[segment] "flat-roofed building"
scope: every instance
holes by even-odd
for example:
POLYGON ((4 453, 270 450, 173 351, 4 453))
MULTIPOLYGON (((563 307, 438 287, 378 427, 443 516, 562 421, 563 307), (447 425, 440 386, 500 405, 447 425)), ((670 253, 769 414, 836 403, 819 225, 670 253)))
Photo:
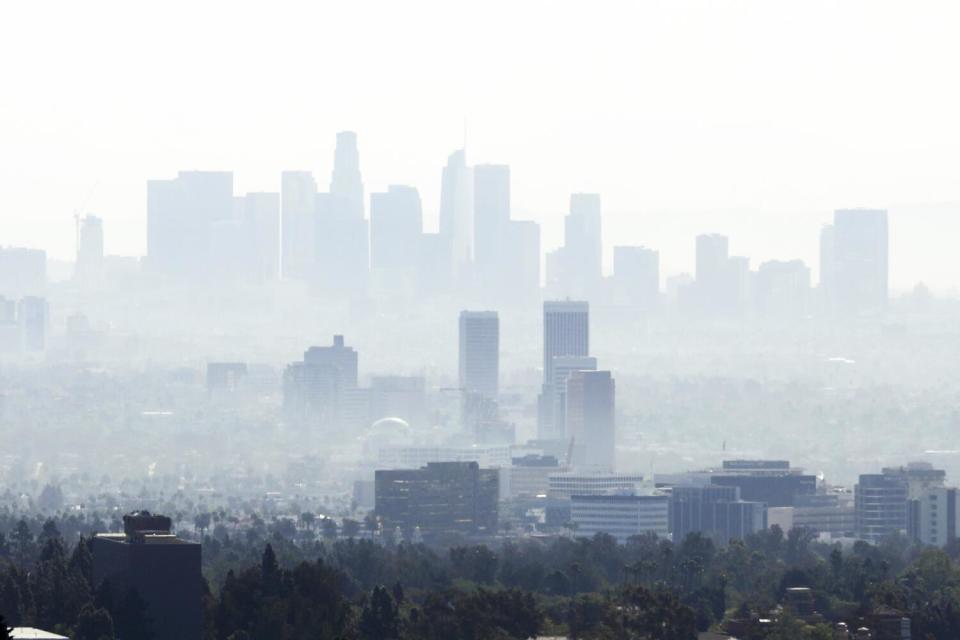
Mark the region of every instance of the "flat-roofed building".
POLYGON ((201 565, 201 545, 183 540, 171 533, 171 521, 169 517, 153 515, 148 512, 136 512, 124 516, 124 534, 98 534, 92 539, 93 573, 94 582, 98 587, 106 581, 117 599, 129 590, 135 590, 146 604, 146 616, 151 622, 153 635, 157 638, 176 638, 180 640, 198 640, 202 637, 203 607, 201 565))
POLYGON ((669 497, 665 495, 615 495, 574 495, 571 499, 571 519, 577 536, 590 537, 598 533, 610 534, 620 542, 626 541, 629 537, 646 533, 654 533, 659 536, 667 536, 669 520, 669 497))
POLYGON ((375 513, 381 520, 385 530, 390 531, 397 527, 410 533, 418 527, 424 533, 458 532, 471 534, 496 532, 498 517, 499 472, 495 469, 483 469, 475 462, 435 462, 414 470, 376 470, 375 475, 375 513))

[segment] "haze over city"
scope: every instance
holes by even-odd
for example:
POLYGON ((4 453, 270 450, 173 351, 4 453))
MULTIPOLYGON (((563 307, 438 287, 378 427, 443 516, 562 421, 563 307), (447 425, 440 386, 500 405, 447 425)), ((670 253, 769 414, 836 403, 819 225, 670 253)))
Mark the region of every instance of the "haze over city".
POLYGON ((838 2, 493 2, 16 4, 0 16, 0 515, 0 637, 81 640, 500 640, 779 640, 927 640, 960 636, 960 446, 960 266, 955 247, 960 228, 959 7, 953 3, 838 2))

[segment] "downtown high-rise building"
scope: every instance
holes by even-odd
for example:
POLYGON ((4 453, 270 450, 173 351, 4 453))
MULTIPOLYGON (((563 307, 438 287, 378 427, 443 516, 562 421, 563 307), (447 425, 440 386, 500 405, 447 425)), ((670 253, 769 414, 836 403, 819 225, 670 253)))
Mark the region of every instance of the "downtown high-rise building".
POLYGON ((592 371, 579 370, 571 372, 566 382, 565 410, 566 433, 573 443, 573 467, 610 472, 615 469, 615 383, 609 371, 592 371))
POLYGON ((374 278, 382 285, 377 289, 385 292, 401 290, 414 290, 416 283, 417 272, 421 262, 423 217, 420 197, 416 187, 391 184, 386 192, 370 193, 370 235, 371 267, 374 278))
POLYGON ((877 315, 885 310, 888 300, 889 245, 887 211, 874 209, 842 209, 834 212, 834 223, 821 231, 821 290, 828 308, 839 315, 852 317, 877 315))
POLYGON ((349 298, 361 297, 366 294, 369 274, 369 226, 364 214, 364 196, 356 134, 350 131, 337 133, 334 161, 329 193, 318 195, 316 201, 316 274, 314 280, 323 292, 349 298))
POLYGON ((555 295, 572 295, 587 298, 595 296, 602 279, 602 235, 601 202, 599 194, 585 193, 575 193, 570 196, 569 212, 564 221, 564 245, 546 256, 548 289, 555 295))
POLYGON ((496 311, 473 311, 463 310, 459 317, 459 384, 464 393, 480 395, 489 399, 495 400, 499 392, 499 319, 496 311))
POLYGON ((497 265, 503 248, 502 237, 510 219, 510 168, 505 165, 484 164, 473 167, 474 259, 479 277, 485 281, 496 276, 497 265))
POLYGON ((318 425, 322 427, 343 426, 345 411, 352 391, 358 387, 358 354, 354 348, 346 346, 342 335, 335 335, 331 346, 312 346, 304 353, 303 360, 289 364, 284 373, 283 383, 284 407, 289 417, 298 422, 318 425))
POLYGON ((542 390, 539 401, 538 434, 539 439, 555 439, 564 437, 562 424, 558 424, 557 418, 554 414, 554 401, 557 393, 554 387, 554 373, 555 359, 562 356, 589 356, 589 303, 582 301, 568 301, 545 301, 543 307, 543 369, 544 373, 542 390))
POLYGON ((336 144, 334 158, 334 168, 332 172, 330 186, 330 193, 336 201, 335 206, 340 214, 350 217, 360 219, 364 217, 364 187, 359 166, 359 154, 357 142, 357 133, 350 131, 343 131, 336 134, 336 144))
POLYGON ((455 282, 462 282, 470 277, 474 255, 474 220, 473 171, 466 163, 465 150, 461 149, 451 154, 442 172, 441 196, 439 220, 440 236, 448 248, 446 253, 450 263, 449 268, 455 282))
POLYGON ((77 252, 75 270, 75 278, 85 286, 92 286, 101 282, 103 277, 104 247, 104 232, 102 219, 95 216, 89 215, 78 220, 77 237, 77 252))
POLYGON ((312 174, 305 171, 284 171, 281 175, 281 267, 283 279, 292 280, 304 280, 312 278, 315 268, 317 245, 317 184, 312 174))
POLYGON ((659 252, 642 246, 614 246, 614 272, 613 279, 615 300, 620 304, 648 309, 656 305, 660 292, 659 252))
POLYGON ((147 262, 153 273, 181 280, 207 279, 214 271, 213 255, 218 223, 233 220, 233 172, 180 171, 175 179, 167 180, 149 180, 147 184, 147 262))
POLYGON ((569 433, 566 413, 567 383, 570 377, 574 372, 585 371, 597 371, 597 359, 590 356, 555 356, 553 360, 553 377, 551 385, 545 390, 552 395, 552 400, 546 397, 543 401, 552 403, 551 415, 556 427, 554 438, 559 439, 569 439, 571 434, 569 433))
POLYGON ((277 193, 257 192, 247 194, 237 199, 240 210, 238 216, 243 232, 243 273, 254 282, 271 282, 277 280, 280 272, 281 228, 281 195, 277 193))

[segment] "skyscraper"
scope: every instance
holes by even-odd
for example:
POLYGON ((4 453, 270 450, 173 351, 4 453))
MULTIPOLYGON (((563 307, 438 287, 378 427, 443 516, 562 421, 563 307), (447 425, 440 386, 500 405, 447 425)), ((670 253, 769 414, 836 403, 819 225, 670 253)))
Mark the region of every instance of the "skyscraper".
POLYGON ((600 282, 602 275, 602 227, 600 194, 575 193, 570 195, 570 210, 564 221, 565 236, 564 245, 559 256, 560 283, 562 291, 582 296, 592 294, 600 282))
POLYGON ((450 246, 449 252, 451 263, 450 267, 455 282, 469 276, 474 254, 474 220, 473 173, 466 163, 465 151, 461 149, 451 154, 442 172, 440 215, 440 234, 450 246))
POLYGON ((284 373, 284 405, 289 415, 295 418, 318 423, 323 426, 335 425, 341 418, 345 394, 358 386, 358 354, 353 348, 345 346, 343 335, 335 335, 331 346, 322 347, 312 346, 304 353, 303 360, 289 364, 284 373))
POLYGON ((807 312, 810 295, 810 270, 801 260, 791 261, 770 261, 762 263, 757 270, 755 296, 758 312, 762 317, 786 319, 793 319, 801 317, 807 312))
POLYGON ((47 271, 47 259, 46 252, 42 250, 12 247, 0 247, 0 295, 13 298, 17 298, 25 296, 42 296, 46 294, 47 271))
POLYGON ((552 407, 551 412, 555 427, 554 438, 561 439, 569 439, 571 435, 568 426, 566 413, 567 405, 567 382, 573 373, 579 371, 597 371, 597 359, 589 356, 555 356, 553 360, 553 379, 549 391, 552 395, 552 407))
POLYGON ((473 168, 473 194, 474 238, 474 259, 482 278, 493 274, 500 253, 501 239, 510 218, 510 170, 507 165, 478 165, 473 168))
POLYGON ((102 220, 98 217, 88 215, 79 221, 77 244, 77 257, 75 275, 80 282, 88 286, 98 284, 102 279, 103 273, 104 239, 102 220))
POLYGON ((370 218, 371 269, 395 270, 414 270, 419 262, 420 244, 423 228, 421 201, 417 189, 410 186, 390 185, 385 193, 371 193, 370 218))
POLYGON ((328 194, 320 194, 316 201, 317 229, 315 244, 318 258, 316 280, 322 290, 340 296, 361 297, 366 293, 369 273, 369 226, 364 214, 364 191, 359 165, 356 134, 352 132, 339 132, 337 136, 333 170, 328 194))
POLYGON ((589 303, 584 301, 547 301, 543 303, 544 383, 550 383, 553 379, 553 358, 557 356, 587 356, 589 352, 589 303))
POLYGON ((888 224, 886 211, 869 209, 843 209, 835 211, 832 228, 821 233, 821 283, 825 286, 830 308, 839 313, 852 316, 875 315, 885 311, 888 299, 888 224))
POLYGON ((490 399, 496 400, 499 390, 499 323, 498 314, 494 311, 463 311, 459 315, 459 384, 466 394, 478 394, 490 399))
POLYGON ((573 456, 573 463, 575 467, 606 471, 613 471, 615 467, 615 383, 609 371, 589 371, 580 370, 571 372, 567 380, 565 420, 567 435, 574 441, 573 456))
POLYGON ((559 356, 587 356, 589 352, 589 303, 581 301, 545 301, 543 308, 544 374, 542 391, 539 404, 538 437, 542 439, 552 439, 563 436, 561 426, 557 424, 553 406, 555 396, 554 381, 554 359, 559 356))
POLYGON ((317 247, 317 213, 316 208, 317 184, 312 174, 304 171, 284 171, 281 175, 281 266, 283 278, 305 280, 312 276, 315 266, 317 247))
POLYGON ((615 294, 618 302, 625 304, 647 308, 654 306, 659 296, 660 285, 659 252, 642 246, 614 246, 614 278, 615 294))
POLYGON ((330 189, 330 194, 338 201, 336 205, 343 213, 355 218, 364 218, 364 188, 359 167, 359 156, 356 133, 351 131, 341 131, 336 136, 336 144, 334 158, 334 168, 331 176, 330 189))
POLYGON ((19 301, 17 315, 21 330, 24 348, 28 351, 43 351, 46 347, 46 335, 49 318, 49 309, 47 301, 43 298, 32 296, 26 296, 19 301))
POLYGON ((245 238, 244 242, 246 253, 244 270, 254 281, 263 282, 273 281, 278 278, 280 269, 281 197, 279 193, 248 193, 242 199, 241 221, 243 226, 245 238))
POLYGON ((212 272, 211 250, 213 243, 216 223, 233 219, 233 172, 180 171, 174 180, 150 180, 147 184, 147 208, 148 220, 147 257, 149 265, 156 273, 175 278, 193 280, 209 277, 212 272))

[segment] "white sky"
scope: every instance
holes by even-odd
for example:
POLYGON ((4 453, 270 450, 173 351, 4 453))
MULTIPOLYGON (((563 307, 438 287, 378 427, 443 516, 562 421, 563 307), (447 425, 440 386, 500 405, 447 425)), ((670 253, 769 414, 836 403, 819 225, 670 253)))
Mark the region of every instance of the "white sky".
POLYGON ((897 206, 960 201, 960 2, 718 2, 443 2, 11 2, 0 11, 0 244, 45 247, 53 257, 70 258, 73 248, 72 210, 80 207, 105 218, 108 253, 143 253, 145 245, 145 180, 173 176, 178 169, 233 169, 237 192, 278 189, 282 169, 313 169, 322 183, 328 181, 335 131, 351 128, 359 133, 361 165, 368 192, 399 182, 419 187, 429 224, 435 224, 441 165, 461 140, 466 116, 470 162, 505 162, 512 166, 514 216, 541 220, 546 248, 559 242, 569 192, 587 190, 603 194, 607 242, 659 247, 665 273, 692 269, 693 235, 701 231, 727 232, 734 252, 751 256, 753 265, 774 257, 801 257, 816 265, 818 228, 837 206, 891 206, 892 283, 907 287, 921 279, 942 290, 960 284, 960 268, 953 249, 960 206, 936 215, 897 206))

